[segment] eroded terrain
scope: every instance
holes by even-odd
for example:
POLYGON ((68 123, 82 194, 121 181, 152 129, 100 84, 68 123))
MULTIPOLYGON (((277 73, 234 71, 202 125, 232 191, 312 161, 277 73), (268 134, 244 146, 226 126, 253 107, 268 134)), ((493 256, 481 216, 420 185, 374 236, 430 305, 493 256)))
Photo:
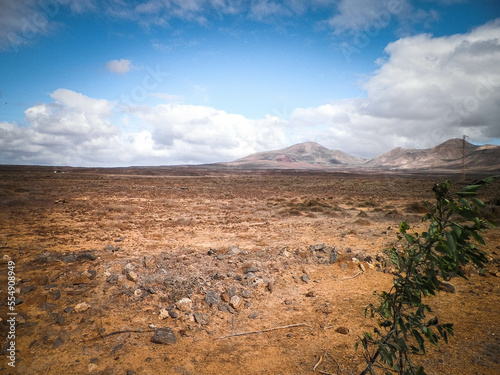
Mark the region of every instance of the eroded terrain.
MULTIPOLYGON (((377 300, 372 291, 390 288, 392 278, 390 265, 383 260, 383 249, 397 245, 396 236, 400 221, 408 220, 416 231, 424 228, 419 221, 426 208, 421 201, 433 199, 432 185, 445 179, 438 176, 353 175, 340 173, 280 172, 236 172, 188 169, 143 169, 107 170, 63 169, 56 174, 51 168, 2 167, 0 171, 0 248, 2 257, 0 283, 2 303, 0 307, 2 348, 0 372, 12 374, 358 374, 364 367, 363 351, 353 349, 357 336, 371 329, 376 322, 363 317, 364 306, 377 300), (17 282, 16 369, 9 368, 5 350, 6 323, 7 260, 15 261, 17 282), (151 342, 155 328, 170 328, 169 345, 151 342)), ((453 279, 455 292, 432 297, 431 305, 441 321, 454 322, 456 333, 449 343, 431 349, 421 360, 429 374, 498 374, 500 370, 500 290, 499 285, 500 229, 493 229, 484 234, 490 263, 485 271, 468 268, 469 280, 453 279)), ((498 182, 482 191, 484 199, 498 203, 500 188, 498 182)), ((491 206, 488 215, 498 219, 498 206, 491 206)))

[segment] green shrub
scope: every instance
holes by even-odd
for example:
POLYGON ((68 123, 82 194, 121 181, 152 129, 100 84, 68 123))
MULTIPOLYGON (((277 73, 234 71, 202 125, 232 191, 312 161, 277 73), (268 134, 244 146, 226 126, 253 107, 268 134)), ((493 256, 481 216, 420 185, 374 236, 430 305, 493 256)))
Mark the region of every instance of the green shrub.
POLYGON ((496 177, 491 177, 464 188, 454 199, 450 191, 450 182, 436 184, 433 189, 437 202, 429 208, 429 212, 423 217, 422 222, 430 222, 427 232, 410 234, 408 222, 401 222, 398 238, 402 245, 399 249, 392 248, 385 251, 396 270, 392 289, 388 292, 375 292, 379 297, 381 303, 377 306, 370 304, 365 310, 365 316, 378 317, 378 327, 374 328, 373 333, 364 332, 356 344, 357 349, 360 343, 365 351, 365 356, 368 366, 361 374, 375 374, 375 369, 381 369, 384 374, 417 375, 425 375, 424 368, 413 363, 413 355, 425 355, 425 341, 437 345, 440 339, 447 342, 448 336, 453 335, 453 324, 440 324, 437 317, 429 319, 425 316, 433 310, 424 301, 425 297, 436 294, 440 289, 441 283, 455 276, 465 277, 464 266, 472 262, 478 267, 482 269, 487 261, 485 253, 474 244, 484 245, 484 240, 480 233, 491 226, 479 213, 486 205, 476 197, 480 187, 493 181, 496 177), (459 224, 457 217, 461 219, 459 224))

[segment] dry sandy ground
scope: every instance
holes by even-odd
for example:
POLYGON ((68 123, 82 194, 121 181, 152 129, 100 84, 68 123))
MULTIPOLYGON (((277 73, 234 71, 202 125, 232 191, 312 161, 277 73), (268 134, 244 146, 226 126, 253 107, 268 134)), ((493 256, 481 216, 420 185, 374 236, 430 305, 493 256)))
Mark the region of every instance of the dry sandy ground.
MULTIPOLYGON (((424 229, 419 222, 423 200, 433 201, 432 185, 445 179, 437 176, 354 175, 338 173, 244 172, 233 173, 191 169, 154 169, 102 170, 66 169, 66 173, 54 173, 53 169, 1 167, 0 172, 0 296, 1 374, 358 374, 364 367, 363 351, 353 349, 357 338, 364 331, 371 331, 376 322, 364 317, 364 306, 377 300, 372 291, 390 288, 392 277, 380 256, 385 248, 397 245, 396 234, 400 222, 407 219, 415 230, 424 229), (16 368, 10 368, 5 338, 7 334, 7 260, 15 261, 17 283, 16 368), (177 342, 167 345, 150 342, 155 328, 171 327, 177 342), (330 247, 337 247, 339 260, 330 263, 330 247), (310 249, 311 245, 324 244, 327 248, 310 249), (207 300, 207 293, 215 298, 211 307, 207 300), (184 298, 190 298, 192 304, 177 303, 184 298), (347 335, 337 331, 340 326, 348 329, 347 335)), ((449 343, 429 348, 429 354, 418 359, 430 374, 500 374, 500 229, 493 229, 485 234, 490 262, 483 276, 470 267, 468 280, 454 279, 455 293, 441 293, 429 301, 441 322, 454 322, 456 333, 449 343)), ((499 199, 499 183, 484 190, 485 200, 499 199)))

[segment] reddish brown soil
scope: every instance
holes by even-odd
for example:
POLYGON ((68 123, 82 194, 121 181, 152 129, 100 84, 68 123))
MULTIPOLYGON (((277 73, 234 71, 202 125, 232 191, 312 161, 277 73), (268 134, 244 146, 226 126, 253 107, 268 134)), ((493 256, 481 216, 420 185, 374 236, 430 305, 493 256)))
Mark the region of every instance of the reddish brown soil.
MULTIPOLYGON (((54 173, 52 169, 29 167, 1 167, 0 172, 0 295, 0 335, 4 349, 7 332, 7 259, 16 262, 17 294, 24 301, 16 307, 16 368, 9 367, 5 349, 0 357, 0 372, 7 374, 128 374, 201 374, 358 374, 364 367, 363 351, 353 349, 358 335, 371 330, 376 322, 364 317, 364 306, 377 300, 372 291, 390 288, 392 276, 385 265, 375 259, 386 248, 396 245, 397 228, 402 220, 408 220, 416 231, 420 229, 421 201, 433 199, 432 185, 445 179, 437 176, 354 175, 335 173, 224 172, 190 169, 132 169, 110 170, 65 169, 66 173, 54 173), (235 286, 237 296, 252 292, 233 313, 204 302, 208 289, 226 293, 235 286), (160 319, 159 311, 185 297, 192 299, 192 308, 175 318, 160 319), (165 346, 151 342, 154 327, 171 327, 177 336, 177 343, 165 346), (338 248, 340 260, 330 265, 325 254, 310 250, 309 246, 324 243, 338 248), (193 312, 208 314, 209 323, 204 326, 193 319, 193 312), (256 280, 245 280, 245 268, 257 267, 256 280), (84 312, 64 310, 84 302, 91 306, 84 312), (137 274, 135 282, 126 278, 127 267, 137 274), (231 246, 237 246, 241 253, 231 256, 231 246), (340 326, 350 329, 347 335, 336 331, 340 326), (237 332, 251 334, 220 338, 237 332), (354 258, 358 258, 364 267, 362 271, 354 258), (309 283, 302 280, 304 275, 311 277, 309 283)), ((467 279, 452 279, 456 293, 441 293, 429 301, 440 321, 454 323, 456 332, 448 344, 428 348, 428 355, 418 358, 429 374, 500 374, 500 338, 500 229, 491 230, 484 235, 490 264, 483 276, 470 266, 467 279)), ((499 183, 484 189, 485 200, 499 199, 499 183)), ((494 218, 499 213, 493 209, 488 214, 494 218)))

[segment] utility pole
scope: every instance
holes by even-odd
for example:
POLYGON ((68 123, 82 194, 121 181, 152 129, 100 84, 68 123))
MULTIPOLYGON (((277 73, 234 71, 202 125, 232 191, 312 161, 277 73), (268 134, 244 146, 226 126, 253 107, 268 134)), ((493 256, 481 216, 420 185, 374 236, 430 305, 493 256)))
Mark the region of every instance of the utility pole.
POLYGON ((461 174, 462 180, 465 180, 465 166, 466 148, 466 139, 469 136, 463 135, 462 146, 462 167, 461 174))

